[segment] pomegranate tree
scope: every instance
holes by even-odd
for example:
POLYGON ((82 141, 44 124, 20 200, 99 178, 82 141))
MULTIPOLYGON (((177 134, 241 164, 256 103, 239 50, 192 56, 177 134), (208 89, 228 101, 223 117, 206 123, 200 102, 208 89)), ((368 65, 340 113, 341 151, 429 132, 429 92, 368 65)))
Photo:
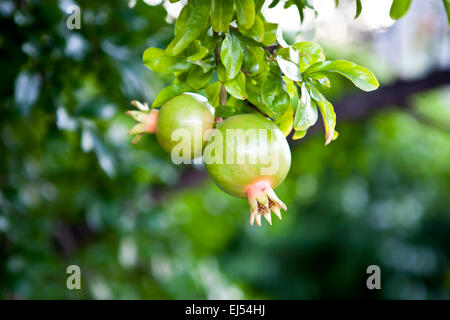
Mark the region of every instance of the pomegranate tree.
MULTIPOLYGON (((173 39, 165 49, 152 47, 144 51, 143 63, 154 72, 164 72, 173 74, 173 83, 162 90, 154 99, 152 107, 161 107, 159 112, 137 102, 133 103, 142 110, 128 113, 139 122, 130 132, 138 135, 135 142, 145 133, 156 133, 159 142, 165 150, 172 153, 180 142, 172 136, 177 129, 184 129, 192 146, 201 145, 196 149, 190 149, 183 157, 195 158, 203 153, 207 171, 221 189, 235 197, 247 197, 251 208, 250 223, 260 225, 262 215, 271 223, 271 210, 280 217, 280 209, 287 209, 273 191, 286 177, 290 166, 290 151, 285 136, 291 135, 293 139, 303 138, 310 127, 317 123, 319 112, 324 123, 326 145, 337 138, 336 117, 333 106, 322 93, 324 88, 331 86, 329 75, 335 73, 346 77, 357 87, 365 91, 373 91, 380 85, 371 71, 347 60, 327 60, 321 47, 317 42, 301 41, 288 44, 277 24, 267 22, 261 10, 265 0, 188 0, 176 20, 173 39), (209 103, 214 109, 214 114, 210 112, 205 102, 201 102, 185 92, 193 92, 207 96, 209 103), (234 137, 231 141, 227 137, 228 130, 241 130, 245 138, 234 137), (266 132, 266 136, 252 138, 248 131, 266 132), (226 160, 231 154, 237 155, 236 162, 226 160), (205 146, 210 130, 213 134, 205 146), (200 130, 203 136, 195 135, 200 130)), ((312 8, 310 1, 286 1, 285 6, 296 5, 302 18, 307 7, 312 8)), ((398 0, 393 2, 396 16, 403 12, 398 0)), ((275 6, 279 1, 273 0, 268 2, 275 6)), ((358 5, 357 17, 362 8, 358 5)))

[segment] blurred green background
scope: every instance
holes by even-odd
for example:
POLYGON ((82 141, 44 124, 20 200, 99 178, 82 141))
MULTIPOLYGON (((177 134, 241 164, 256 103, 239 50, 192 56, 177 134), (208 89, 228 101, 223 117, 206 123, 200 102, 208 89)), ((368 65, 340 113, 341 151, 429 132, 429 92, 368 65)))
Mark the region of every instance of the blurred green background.
MULTIPOLYGON (((447 85, 424 90, 414 85, 404 102, 391 97, 376 112, 364 112, 354 119, 350 115, 337 120, 338 139, 325 148, 322 130, 314 130, 292 148, 292 167, 289 176, 276 192, 289 208, 282 221, 256 228, 248 225, 248 203, 222 193, 209 179, 202 167, 175 166, 158 145, 155 137, 146 135, 136 147, 125 133, 134 122, 124 114, 132 99, 151 101, 171 80, 169 76, 151 73, 141 62, 142 53, 149 46, 165 47, 173 36, 173 18, 167 12, 176 12, 178 6, 158 1, 74 1, 3 0, 0 7, 0 299, 314 299, 321 298, 450 299, 450 79, 444 79, 447 85), (72 264, 80 265, 82 275, 82 290, 68 290, 66 268, 72 264), (72 4, 80 5, 82 15, 80 31, 66 28, 67 8, 72 4), (380 265, 382 290, 367 290, 366 267, 380 265)), ((352 20, 354 1, 341 1, 340 6, 311 23, 306 22, 297 30, 287 30, 287 34, 308 40, 315 39, 325 47, 328 58, 346 58, 372 69, 382 84, 379 95, 366 96, 368 101, 383 94, 382 88, 403 81, 427 81, 429 73, 450 68, 450 36, 444 12, 439 1, 415 1, 407 16, 394 24, 383 6, 388 1, 378 1, 383 11, 367 11, 357 20, 352 20)), ((327 97, 336 104, 357 93, 346 80, 336 77, 327 97)))

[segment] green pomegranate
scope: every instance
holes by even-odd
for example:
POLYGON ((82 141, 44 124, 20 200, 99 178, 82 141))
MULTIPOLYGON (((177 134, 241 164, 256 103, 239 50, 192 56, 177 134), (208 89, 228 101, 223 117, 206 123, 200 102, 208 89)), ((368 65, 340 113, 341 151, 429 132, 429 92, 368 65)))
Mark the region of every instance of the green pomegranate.
POLYGON ((147 104, 142 104, 136 101, 131 102, 141 111, 128 111, 127 113, 139 122, 129 132, 129 134, 138 134, 132 143, 137 143, 144 133, 155 133, 160 144, 168 153, 172 153, 174 147, 180 143, 173 135, 176 130, 188 138, 190 147, 186 153, 184 149, 180 152, 181 159, 193 159, 201 156, 207 139, 204 139, 205 133, 212 129, 214 124, 214 116, 212 112, 212 107, 208 104, 207 99, 200 95, 192 93, 184 93, 168 100, 159 110, 153 109, 149 111, 147 104))
POLYGON ((248 198, 251 209, 250 220, 251 226, 256 220, 257 226, 261 226, 261 214, 271 225, 271 210, 281 219, 280 208, 287 210, 286 206, 276 195, 273 189, 282 183, 290 169, 291 157, 289 146, 284 135, 275 123, 258 114, 243 114, 230 117, 221 122, 213 132, 204 150, 204 159, 207 171, 216 184, 223 190, 233 196, 248 198))

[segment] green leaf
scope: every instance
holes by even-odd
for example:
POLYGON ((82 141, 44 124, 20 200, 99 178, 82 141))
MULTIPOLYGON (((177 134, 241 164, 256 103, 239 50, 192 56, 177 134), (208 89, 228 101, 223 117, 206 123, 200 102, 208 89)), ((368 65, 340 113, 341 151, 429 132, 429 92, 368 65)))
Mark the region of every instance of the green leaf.
POLYGON ((332 86, 331 85, 329 78, 328 78, 325 73, 318 72, 309 75, 311 79, 312 79, 319 84, 323 86, 328 88, 332 86))
POLYGON ((285 7, 285 8, 295 4, 298 10, 300 17, 300 22, 301 24, 304 20, 305 10, 307 8, 313 9, 315 13, 317 16, 317 13, 314 8, 312 4, 312 1, 308 0, 290 0, 286 2, 285 7))
POLYGON ((217 66, 217 72, 218 78, 221 82, 225 82, 227 79, 225 67, 220 63, 217 66))
POLYGON ((448 21, 448 25, 450 28, 450 0, 443 0, 444 7, 446 11, 448 21))
POLYGON ((299 131, 295 131, 294 135, 292 137, 293 140, 297 140, 302 138, 306 135, 307 131, 308 130, 297 130, 299 131))
POLYGON ((264 34, 262 43, 264 46, 268 46, 273 44, 276 40, 276 34, 278 26, 278 25, 274 23, 270 23, 266 22, 264 25, 264 34))
POLYGON ((390 17, 395 20, 399 19, 404 16, 407 12, 410 6, 411 2, 411 0, 393 0, 390 11, 390 17))
POLYGON ((325 129, 326 134, 326 138, 325 145, 327 145, 333 140, 336 122, 336 115, 333 107, 331 103, 322 95, 318 89, 313 86, 308 87, 310 94, 312 98, 316 103, 320 111, 323 121, 325 129))
POLYGON ((242 66, 245 70, 249 72, 253 75, 255 75, 267 69, 267 63, 265 57, 265 50, 259 47, 245 47, 245 51, 244 58, 242 66))
POLYGON ((304 84, 301 87, 301 94, 298 100, 297 108, 296 108, 294 120, 294 130, 306 131, 310 127, 315 124, 318 118, 318 113, 316 104, 312 101, 310 96, 304 84))
POLYGON ((188 55, 187 59, 193 61, 199 60, 203 58, 207 55, 209 51, 207 47, 202 46, 200 41, 198 40, 194 40, 189 46, 187 50, 187 55, 188 55))
POLYGON ((270 109, 266 107, 262 99, 261 90, 262 85, 268 73, 269 72, 264 72, 253 77, 248 78, 246 82, 246 91, 248 95, 248 101, 255 106, 261 111, 270 117, 272 117, 273 113, 270 109))
POLYGON ((239 31, 244 35, 260 43, 263 41, 264 35, 264 22, 260 15, 256 15, 254 23, 253 26, 249 29, 245 30, 247 29, 240 28, 239 31))
POLYGON ((283 76, 283 79, 285 83, 286 91, 289 95, 291 99, 297 94, 297 90, 294 82, 290 79, 285 76, 283 76))
POLYGON ((255 19, 255 5, 254 0, 235 0, 235 3, 237 15, 237 19, 240 26, 244 29, 248 29, 252 27, 254 23, 255 19))
POLYGON ((229 26, 232 20, 234 11, 234 2, 229 0, 212 0, 211 17, 211 23, 212 27, 215 32, 224 32, 222 33, 228 32, 229 26))
POLYGON ((264 4, 265 0, 255 0, 255 10, 256 12, 260 12, 262 8, 262 7, 264 4))
POLYGON ((287 48, 289 46, 285 40, 283 36, 283 33, 280 27, 277 27, 276 34, 276 39, 279 45, 283 48, 287 48))
POLYGON ((245 35, 241 34, 242 30, 239 30, 241 31, 236 33, 236 34, 239 39, 245 44, 249 46, 258 47, 264 48, 262 47, 264 47, 263 43, 257 41, 245 35))
POLYGON ((211 0, 190 0, 186 6, 182 10, 175 24, 175 36, 166 49, 166 53, 171 56, 175 56, 185 49, 191 42, 197 38, 200 34, 208 25, 209 17, 211 9, 211 0))
POLYGON ((290 105, 282 115, 275 118, 275 122, 280 129, 284 134, 286 136, 288 136, 292 130, 293 126, 293 110, 291 106, 290 105))
POLYGON ((220 91, 222 84, 218 81, 211 84, 207 87, 205 91, 209 102, 210 102, 211 105, 215 106, 219 105, 220 97, 220 91))
POLYGON ((281 1, 279 0, 275 0, 271 1, 271 2, 268 7, 269 8, 273 8, 281 1))
POLYGON ((360 15, 361 14, 362 8, 361 0, 356 0, 356 13, 354 19, 357 19, 360 15))
POLYGON ((228 80, 229 79, 234 79, 239 72, 241 68, 244 57, 244 47, 242 43, 236 35, 235 32, 228 32, 226 36, 222 43, 220 54, 221 61, 225 67, 228 80))
POLYGON ((212 29, 209 29, 208 32, 205 32, 202 41, 201 39, 201 44, 202 46, 207 48, 210 53, 214 53, 215 47, 216 49, 217 44, 222 37, 217 34, 212 32, 212 29))
POLYGON ((279 66, 282 72, 290 79, 294 81, 302 81, 302 76, 298 65, 299 61, 299 52, 289 46, 288 48, 281 48, 277 53, 276 59, 279 66))
POLYGON ((235 78, 225 81, 224 85, 228 93, 237 99, 242 100, 246 99, 247 98, 246 87, 246 79, 244 74, 243 74, 240 70, 238 74, 235 78))
POLYGON ((190 70, 191 69, 189 69, 185 71, 177 72, 175 73, 175 77, 173 81, 174 84, 181 84, 186 83, 188 74, 190 70))
MULTIPOLYGON (((230 96, 227 102, 227 106, 232 106, 235 110, 236 115, 237 114, 248 113, 258 113, 258 111, 250 105, 247 101, 248 100, 241 100, 237 99, 232 96, 230 96)), ((246 83, 248 82, 247 80, 246 83)))
POLYGON ((320 45, 314 42, 299 42, 291 46, 298 50, 300 58, 299 64, 300 72, 304 72, 308 67, 317 62, 325 60, 325 56, 322 49, 320 45))
POLYGON ((174 72, 181 71, 189 69, 190 65, 185 59, 184 57, 176 56, 174 57, 170 56, 166 56, 165 51, 161 49, 152 47, 147 49, 146 49, 143 55, 143 61, 144 65, 150 69, 155 72, 174 72))
POLYGON ((262 100, 265 106, 272 111, 275 116, 283 114, 290 103, 289 104, 290 99, 288 94, 285 90, 283 86, 283 82, 281 72, 278 72, 277 68, 273 68, 266 77, 261 87, 261 92, 262 100))
POLYGON ((152 108, 160 106, 173 97, 190 90, 189 86, 185 84, 173 84, 161 90, 156 97, 152 104, 152 108))
POLYGON ((188 62, 197 66, 201 67, 204 73, 205 73, 213 69, 214 67, 214 66, 205 62, 201 60, 194 60, 196 61, 187 60, 188 62))
POLYGON ((235 114, 236 113, 236 109, 232 106, 226 105, 220 105, 215 108, 215 117, 227 118, 235 114))
POLYGON ((205 73, 201 67, 197 66, 196 66, 190 70, 188 74, 187 80, 187 84, 191 87, 196 90, 200 89, 207 85, 211 77, 212 73, 212 71, 207 72, 205 73))
POLYGON ((355 86, 365 91, 371 91, 376 89, 379 87, 379 83, 373 73, 367 69, 360 66, 352 62, 344 60, 336 60, 334 61, 325 61, 316 63, 310 67, 305 71, 305 75, 310 74, 317 72, 335 72, 340 74, 346 77, 353 82, 355 86))

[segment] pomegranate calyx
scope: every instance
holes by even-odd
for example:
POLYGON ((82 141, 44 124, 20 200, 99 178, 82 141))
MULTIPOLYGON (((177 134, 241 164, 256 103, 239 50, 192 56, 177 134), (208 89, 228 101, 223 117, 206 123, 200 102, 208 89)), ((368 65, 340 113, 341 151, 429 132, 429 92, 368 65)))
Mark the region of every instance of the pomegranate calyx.
POLYGON ((158 110, 153 109, 149 111, 149 107, 147 103, 142 103, 138 101, 134 100, 130 103, 140 111, 130 110, 125 113, 130 116, 138 123, 132 127, 127 134, 134 135, 135 133, 136 137, 133 140, 133 144, 135 144, 142 138, 143 134, 148 133, 155 133, 156 131, 158 115, 158 110))
POLYGON ((272 225, 271 210, 281 221, 282 217, 281 214, 280 209, 287 210, 286 206, 277 196, 268 181, 265 180, 254 183, 247 188, 248 199, 250 207, 250 225, 253 225, 255 221, 260 228, 261 224, 261 216, 265 216, 264 217, 270 225, 272 225))

